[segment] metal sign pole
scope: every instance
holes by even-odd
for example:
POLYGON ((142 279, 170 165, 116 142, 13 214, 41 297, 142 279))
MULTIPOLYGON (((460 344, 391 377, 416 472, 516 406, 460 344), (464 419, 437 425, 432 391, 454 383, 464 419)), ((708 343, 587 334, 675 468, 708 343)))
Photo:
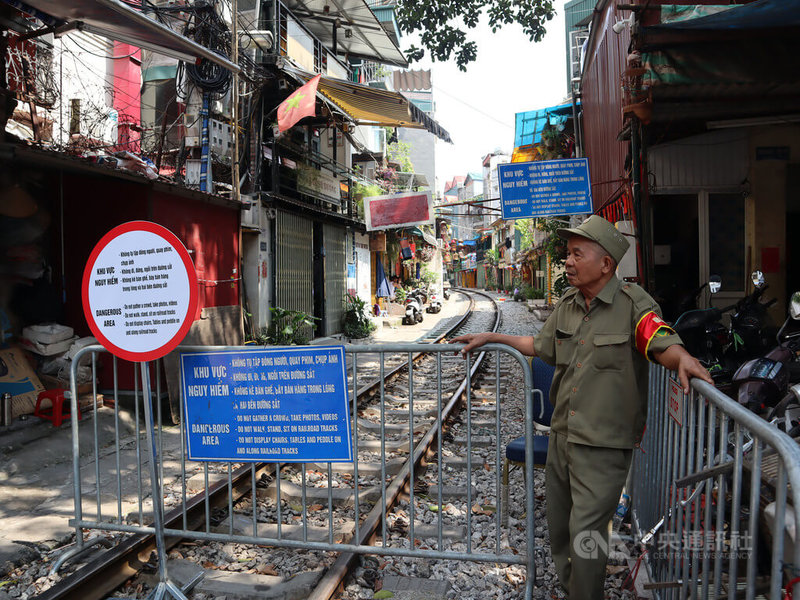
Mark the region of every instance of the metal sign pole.
POLYGON ((153 412, 149 368, 149 362, 140 362, 147 440, 151 456, 150 465, 150 471, 153 505, 153 523, 155 531, 159 573, 159 583, 147 598, 154 600, 161 600, 168 592, 175 600, 188 600, 179 588, 168 579, 166 562, 167 556, 164 532, 161 484, 159 477, 158 463, 159 459, 154 433, 153 412))

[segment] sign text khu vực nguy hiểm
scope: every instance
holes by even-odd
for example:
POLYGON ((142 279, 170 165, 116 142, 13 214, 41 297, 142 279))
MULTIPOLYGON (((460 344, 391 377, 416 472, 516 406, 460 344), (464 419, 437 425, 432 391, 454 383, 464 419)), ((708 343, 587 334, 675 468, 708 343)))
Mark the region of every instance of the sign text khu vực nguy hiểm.
POLYGON ((585 157, 559 160, 501 164, 497 166, 503 219, 514 219, 592 213, 591 188, 589 176, 588 161, 585 157))
POLYGON ((287 347, 283 348, 191 353, 181 354, 181 372, 189 459, 198 461, 311 462, 348 462, 353 460, 344 350, 340 347, 287 347))

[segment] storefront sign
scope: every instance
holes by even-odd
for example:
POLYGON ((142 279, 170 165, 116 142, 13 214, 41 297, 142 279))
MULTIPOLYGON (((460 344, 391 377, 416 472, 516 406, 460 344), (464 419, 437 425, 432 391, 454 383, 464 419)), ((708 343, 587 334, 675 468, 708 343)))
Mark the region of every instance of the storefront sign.
POLYGON ((336 177, 326 171, 316 169, 307 165, 303 165, 297 172, 297 183, 298 191, 320 198, 337 205, 341 204, 341 193, 339 181, 336 177))
POLYGON ((414 192, 364 198, 366 228, 368 231, 400 228, 434 223, 434 215, 432 197, 431 192, 414 192))
POLYGON ((476 253, 471 253, 464 258, 461 263, 463 270, 467 270, 476 269, 477 267, 476 253))
POLYGON ((503 219, 513 219, 592 213, 591 189, 587 158, 573 159, 500 164, 497 168, 500 185, 500 194, 503 219))
POLYGON ((357 283, 356 278, 357 274, 356 265, 355 263, 347 263, 347 293, 352 295, 356 295, 357 291, 357 283))
POLYGON ((369 250, 375 252, 386 252, 386 247, 387 243, 386 238, 386 232, 374 232, 369 234, 369 250))
POLYGON ((84 313, 92 333, 105 348, 118 357, 132 361, 150 361, 164 356, 181 342, 190 328, 196 313, 198 300, 198 288, 196 272, 187 250, 174 234, 160 225, 144 221, 134 221, 116 227, 103 236, 91 253, 84 270, 82 286, 82 296, 84 313))
POLYGON ((189 460, 210 461, 264 462, 349 462, 353 460, 344 349, 339 347, 294 347, 240 351, 181 354, 182 393, 184 400, 189 460))

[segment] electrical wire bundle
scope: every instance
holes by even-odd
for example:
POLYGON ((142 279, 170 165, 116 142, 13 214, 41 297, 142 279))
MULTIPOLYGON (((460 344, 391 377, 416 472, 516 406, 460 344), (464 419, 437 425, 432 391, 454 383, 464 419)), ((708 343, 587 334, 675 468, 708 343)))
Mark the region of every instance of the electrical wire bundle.
MULTIPOLYGON (((230 57, 231 37, 230 32, 216 13, 212 5, 194 6, 193 17, 184 29, 184 35, 193 38, 197 43, 226 58, 230 57)), ((223 67, 206 59, 201 59, 198 65, 186 63, 186 73, 191 80, 204 91, 222 96, 226 94, 231 82, 231 73, 223 67)))

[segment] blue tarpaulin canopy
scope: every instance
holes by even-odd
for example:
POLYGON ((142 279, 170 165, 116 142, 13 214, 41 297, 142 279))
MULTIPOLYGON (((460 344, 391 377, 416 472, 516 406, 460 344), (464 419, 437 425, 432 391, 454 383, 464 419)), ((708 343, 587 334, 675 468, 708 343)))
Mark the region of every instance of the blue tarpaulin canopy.
POLYGON ((645 27, 641 30, 641 48, 647 50, 683 43, 693 43, 698 41, 697 34, 746 34, 750 32, 759 32, 779 35, 784 32, 800 27, 800 0, 757 0, 748 4, 737 6, 725 11, 701 17, 645 27))
MULTIPOLYGON (((709 118, 732 118, 746 115, 741 102, 733 102, 733 96, 749 96, 752 106, 748 111, 766 115, 768 111, 788 113, 796 109, 797 90, 800 83, 795 55, 786 49, 795 46, 800 32, 800 0, 758 0, 714 14, 645 27, 640 30, 638 49, 642 52, 642 65, 650 71, 646 77, 657 105, 663 90, 673 87, 693 88, 696 94, 705 98, 713 96, 724 98, 728 108, 709 114, 709 118), (770 108, 766 103, 769 99, 775 105, 770 108)), ((672 101, 677 97, 675 92, 668 92, 672 101)))
POLYGON ((662 24, 647 27, 645 31, 671 30, 675 31, 680 30, 709 31, 725 29, 733 30, 795 27, 800 25, 800 0, 757 0, 748 4, 732 7, 728 10, 697 18, 662 24))
POLYGON ((563 124, 572 114, 572 103, 559 105, 526 112, 516 113, 515 141, 514 148, 539 143, 541 140, 541 133, 544 127, 548 122, 552 125, 563 124))

